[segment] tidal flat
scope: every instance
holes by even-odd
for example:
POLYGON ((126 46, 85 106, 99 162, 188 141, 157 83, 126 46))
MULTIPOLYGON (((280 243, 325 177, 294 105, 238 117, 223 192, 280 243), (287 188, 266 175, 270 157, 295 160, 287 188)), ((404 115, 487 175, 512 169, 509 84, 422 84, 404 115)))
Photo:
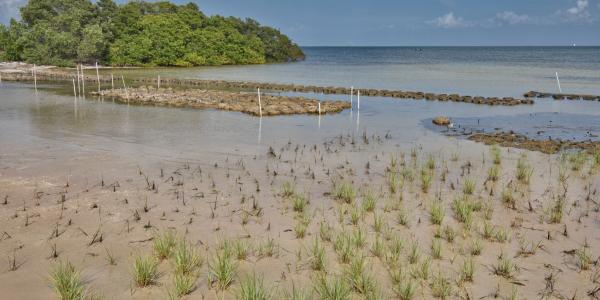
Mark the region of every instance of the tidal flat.
MULTIPOLYGON (((54 298, 68 292, 83 294, 92 299, 147 299, 151 298, 250 299, 261 292, 265 299, 381 299, 479 298, 530 299, 539 297, 590 298, 598 296, 600 242, 598 238, 600 153, 588 150, 549 155, 534 151, 487 145, 439 134, 422 125, 423 120, 444 113, 451 116, 513 114, 515 107, 492 108, 456 103, 410 102, 365 98, 360 111, 349 111, 327 116, 277 116, 262 119, 235 112, 178 108, 133 106, 94 99, 78 99, 55 92, 52 86, 41 86, 37 92, 30 85, 2 83, 2 150, 0 188, 0 250, 6 258, 0 277, 0 288, 8 299, 54 298)), ((563 110, 579 110, 595 103, 566 104, 563 110)), ((547 110, 543 103, 526 109, 547 110)))

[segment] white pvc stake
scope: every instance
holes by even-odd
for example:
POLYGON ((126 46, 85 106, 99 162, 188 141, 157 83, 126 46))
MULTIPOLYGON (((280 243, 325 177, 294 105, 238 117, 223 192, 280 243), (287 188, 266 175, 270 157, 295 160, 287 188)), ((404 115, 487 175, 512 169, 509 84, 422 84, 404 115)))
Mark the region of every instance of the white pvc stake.
POLYGON ((158 75, 157 82, 157 89, 160 89, 161 79, 160 80, 160 75, 158 75))
POLYGON ((125 84, 124 77, 125 76, 121 75, 123 86, 126 94, 126 98, 129 103, 129 97, 126 85, 125 84))
POLYGON ((357 111, 361 110, 360 109, 360 90, 358 90, 357 93, 357 111))
POLYGON ((75 79, 73 78, 72 80, 73 84, 74 96, 77 97, 77 92, 75 84, 75 79))
POLYGON ((111 89, 114 90, 114 77, 112 73, 111 74, 111 89))
POLYGON ((85 96, 85 80, 86 80, 84 72, 84 67, 85 66, 81 65, 81 71, 82 91, 84 98, 85 96))
POLYGON ((95 64, 97 76, 98 90, 99 93, 101 89, 101 87, 99 73, 98 63, 97 60, 95 64))
POLYGON ((35 63, 33 67, 34 83, 35 88, 37 91, 37 78, 36 71, 36 67, 35 63))
POLYGON ((79 69, 79 64, 77 64, 76 67, 76 71, 77 75, 76 73, 77 81, 77 86, 79 94, 81 94, 80 78, 79 69))
POLYGON ((351 110, 352 112, 353 108, 353 85, 351 88, 350 94, 351 110))
POLYGON ((560 93, 562 93, 562 91, 559 78, 558 73, 557 71, 556 73, 556 77, 558 88, 560 93))
POLYGON ((320 117, 321 114, 321 103, 319 100, 318 107, 318 113, 320 117))
POLYGON ((258 98, 259 110, 259 116, 262 117, 262 108, 261 101, 260 88, 257 89, 258 94, 258 98))

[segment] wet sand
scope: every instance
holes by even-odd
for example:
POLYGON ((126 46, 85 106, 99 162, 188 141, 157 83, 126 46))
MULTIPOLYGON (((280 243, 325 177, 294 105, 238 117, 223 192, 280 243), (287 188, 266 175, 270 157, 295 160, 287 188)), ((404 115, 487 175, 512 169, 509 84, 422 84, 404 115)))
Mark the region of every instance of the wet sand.
POLYGON ((349 285, 352 299, 363 299, 365 292, 348 280, 349 267, 356 258, 364 257, 365 266, 360 273, 373 285, 373 293, 382 299, 398 298, 399 288, 414 286, 414 299, 427 299, 439 296, 441 283, 448 298, 479 299, 496 295, 508 299, 531 299, 543 296, 565 298, 584 297, 598 288, 598 258, 600 243, 597 233, 600 204, 597 193, 600 167, 588 156, 577 171, 569 160, 561 162, 557 157, 506 148, 498 149, 463 141, 455 147, 421 147, 417 144, 393 145, 390 135, 365 133, 361 136, 339 135, 317 144, 303 144, 291 138, 288 143, 267 145, 258 155, 237 155, 231 152, 198 154, 199 160, 169 161, 87 150, 74 150, 70 156, 59 155, 61 148, 20 159, 17 154, 7 154, 3 160, 0 194, 5 202, 0 209, 0 250, 17 266, 12 270, 7 262, 0 278, 0 290, 7 299, 54 298, 48 273, 61 261, 70 261, 81 273, 87 289, 108 299, 134 299, 165 298, 172 288, 173 268, 171 257, 158 262, 158 279, 148 287, 139 287, 131 280, 135 256, 154 255, 153 242, 158 233, 173 230, 190 242, 203 258, 189 299, 235 299, 244 277, 257 273, 275 299, 280 299, 295 286, 319 299, 317 277, 340 278, 349 285), (236 272, 231 283, 221 289, 208 275, 225 240, 242 241, 250 247, 244 259, 233 258, 236 272), (456 198, 476 205, 468 222, 460 218, 455 205, 456 198), (315 262, 314 241, 324 249, 323 270, 315 262), (441 225, 433 224, 432 209, 436 204, 444 209, 441 225), (351 257, 335 244, 346 236, 351 240, 351 257), (353 194, 347 198, 337 195, 342 182, 352 188, 353 194), (471 256, 475 272, 468 278, 462 269, 471 256), (518 179, 517 164, 526 164, 528 180, 518 179), (558 199, 563 199, 560 221, 552 214, 558 199), (499 168, 496 180, 488 178, 489 168, 499 168), (307 201, 301 209, 294 202, 298 195, 307 201), (433 241, 442 247, 439 257, 432 248, 433 241), (502 261, 508 263, 507 274, 500 270, 502 261), (381 243, 381 253, 375 250, 375 243, 381 243), (474 251, 474 243, 480 243, 481 250, 474 251), (589 259, 582 265, 582 254, 589 259), (375 200, 370 209, 368 199, 375 200), (59 160, 47 160, 56 155, 59 160))

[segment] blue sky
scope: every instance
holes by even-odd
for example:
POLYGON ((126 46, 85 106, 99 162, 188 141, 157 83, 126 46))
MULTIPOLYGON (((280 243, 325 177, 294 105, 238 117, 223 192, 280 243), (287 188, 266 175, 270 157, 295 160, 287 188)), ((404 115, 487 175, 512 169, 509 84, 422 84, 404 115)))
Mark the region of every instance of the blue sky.
MULTIPOLYGON (((205 13, 254 18, 263 23, 280 29, 301 45, 340 45, 344 46, 377 45, 423 45, 566 45, 600 45, 600 0, 420 0, 416 1, 388 0, 245 0, 194 0, 205 13)), ((23 4, 26 0, 0 0, 0 21, 6 23, 9 18, 18 15, 18 6, 23 4)), ((191 2, 174 0, 178 3, 191 2)))

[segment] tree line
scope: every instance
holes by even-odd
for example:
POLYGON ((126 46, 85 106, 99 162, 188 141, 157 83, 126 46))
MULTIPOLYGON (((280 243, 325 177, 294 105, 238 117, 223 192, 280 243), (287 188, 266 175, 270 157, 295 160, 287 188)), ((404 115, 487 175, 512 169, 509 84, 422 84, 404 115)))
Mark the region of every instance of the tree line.
POLYGON ((31 63, 64 66, 72 66, 78 63, 97 63, 116 66, 191 66, 245 64, 256 64, 302 60, 304 55, 300 47, 277 29, 262 25, 252 19, 243 20, 235 17, 207 16, 193 3, 178 5, 165 1, 157 2, 134 1, 119 5, 112 0, 30 0, 20 9, 21 21, 12 19, 8 25, 0 24, 0 60, 11 61, 25 61, 31 63))

